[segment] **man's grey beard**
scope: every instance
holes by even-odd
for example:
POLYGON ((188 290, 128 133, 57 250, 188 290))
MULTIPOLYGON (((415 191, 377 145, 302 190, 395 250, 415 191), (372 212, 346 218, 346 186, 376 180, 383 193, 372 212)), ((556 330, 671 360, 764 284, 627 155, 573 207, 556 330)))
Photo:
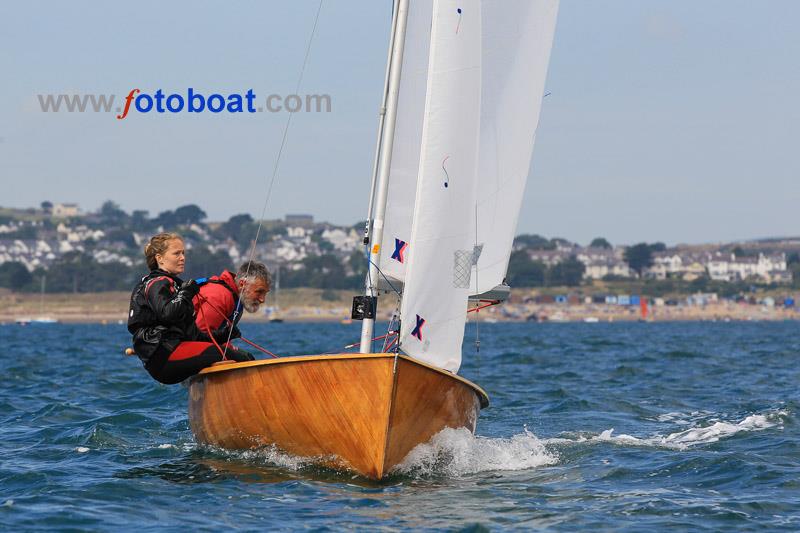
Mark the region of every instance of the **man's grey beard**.
POLYGON ((243 299, 243 305, 246 311, 253 313, 257 312, 259 309, 261 304, 259 302, 255 301, 249 301, 245 299, 244 301, 243 299))

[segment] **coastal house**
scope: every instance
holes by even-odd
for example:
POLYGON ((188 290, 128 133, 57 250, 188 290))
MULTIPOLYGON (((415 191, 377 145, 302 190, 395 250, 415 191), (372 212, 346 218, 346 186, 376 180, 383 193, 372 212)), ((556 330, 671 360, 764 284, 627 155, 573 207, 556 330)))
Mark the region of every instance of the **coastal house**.
POLYGON ((574 254, 577 260, 584 264, 585 269, 583 277, 586 279, 601 279, 609 275, 624 277, 631 277, 632 274, 630 268, 624 260, 624 252, 622 248, 609 249, 603 248, 586 247, 580 249, 574 254))
POLYGON ((683 270, 680 274, 681 279, 690 282, 707 275, 707 271, 706 267, 703 263, 696 261, 684 266, 683 270))
POLYGON ((67 242, 74 243, 83 242, 90 239, 97 241, 100 241, 106 234, 101 230, 93 230, 84 225, 80 225, 73 227, 68 226, 62 222, 57 225, 56 231, 59 240, 66 240, 67 242))
POLYGON ((791 273, 787 271, 786 257, 784 253, 769 255, 759 253, 757 257, 752 256, 738 257, 734 254, 727 256, 716 252, 713 259, 708 262, 708 271, 711 279, 722 281, 741 281, 749 279, 756 279, 769 282, 773 280, 791 280, 791 273))
POLYGON ((285 221, 287 225, 310 227, 314 226, 314 220, 312 215, 306 214, 287 214, 285 217, 285 221))
POLYGON ((557 250, 529 250, 528 254, 531 260, 540 262, 548 266, 553 266, 568 258, 571 255, 565 251, 557 250))
POLYGON ((340 228, 327 228, 321 233, 321 238, 331 243, 335 250, 343 252, 350 252, 356 249, 360 244, 360 240, 358 232, 351 228, 348 232, 340 228))
POLYGON ((670 279, 682 279, 686 281, 692 281, 706 275, 706 264, 710 258, 709 254, 705 253, 679 253, 675 251, 666 251, 653 253, 653 265, 644 270, 644 278, 661 280, 670 279))
POLYGON ((644 278, 663 280, 669 278, 679 277, 683 270, 683 260, 679 254, 672 252, 657 252, 653 254, 653 264, 643 271, 644 278))
POLYGON ((58 218, 63 218, 79 216, 80 214, 80 209, 78 204, 72 203, 55 203, 52 208, 52 216, 58 218))
POLYGON ((585 267, 583 279, 602 279, 607 276, 628 277, 632 277, 632 272, 629 266, 624 262, 611 259, 609 260, 592 260, 582 261, 585 267))
POLYGON ((58 246, 56 242, 48 242, 44 240, 6 240, 0 239, 0 264, 7 262, 18 262, 22 264, 31 272, 38 267, 48 267, 57 257, 55 250, 58 246))
POLYGON ((260 256, 268 263, 277 263, 284 264, 293 263, 301 261, 309 255, 307 249, 310 243, 310 239, 305 243, 306 236, 299 240, 295 240, 283 238, 278 238, 273 240, 267 245, 259 245, 260 256))
POLYGON ((312 233, 312 231, 304 227, 300 226, 288 226, 286 229, 287 236, 291 239, 304 239, 308 237, 310 240, 310 236, 312 233))

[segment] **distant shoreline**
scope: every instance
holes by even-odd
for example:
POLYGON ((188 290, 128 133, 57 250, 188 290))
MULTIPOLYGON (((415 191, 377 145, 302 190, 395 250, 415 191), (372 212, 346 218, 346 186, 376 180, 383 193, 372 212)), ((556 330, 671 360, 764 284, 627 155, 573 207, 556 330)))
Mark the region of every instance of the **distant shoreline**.
MULTIPOLYGON (((21 318, 34 319, 41 317, 53 318, 63 323, 123 323, 127 322, 129 292, 73 293, 46 294, 43 299, 39 294, 2 291, 0 295, 0 323, 13 323, 21 318)), ((529 289, 519 289, 520 295, 501 305, 484 309, 477 314, 469 313, 468 322, 521 322, 528 321, 551 322, 605 322, 636 321, 642 319, 639 307, 604 304, 573 303, 569 304, 547 303, 525 303, 523 297, 532 293, 529 289)), ((327 291, 303 288, 282 290, 279 299, 280 306, 277 313, 269 316, 263 313, 243 315, 244 322, 267 322, 274 317, 290 322, 348 322, 353 291, 327 291)), ((701 306, 650 306, 647 321, 779 321, 800 319, 800 309, 720 301, 701 306)), ((388 320, 395 305, 384 304, 379 311, 379 319, 388 320)), ((266 305, 275 306, 275 299, 271 294, 266 305)))

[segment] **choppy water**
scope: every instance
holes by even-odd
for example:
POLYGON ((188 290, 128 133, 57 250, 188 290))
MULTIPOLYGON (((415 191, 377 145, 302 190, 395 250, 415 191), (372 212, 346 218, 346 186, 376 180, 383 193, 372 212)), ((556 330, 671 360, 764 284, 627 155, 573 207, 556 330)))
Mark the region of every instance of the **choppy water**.
MULTIPOLYGON (((738 323, 602 324, 481 324, 481 354, 475 355, 473 326, 468 327, 463 374, 484 386, 493 405, 482 413, 475 438, 464 431, 447 430, 414 451, 398 473, 380 483, 306 464, 303 460, 268 450, 235 453, 199 447, 188 428, 186 388, 154 384, 135 360, 120 355, 129 338, 123 326, 78 325, 0 326, 0 528, 9 530, 256 529, 504 529, 701 530, 800 529, 800 340, 798 323, 738 323)), ((244 333, 281 355, 327 351, 358 339, 358 325, 265 324, 243 326, 244 333)))

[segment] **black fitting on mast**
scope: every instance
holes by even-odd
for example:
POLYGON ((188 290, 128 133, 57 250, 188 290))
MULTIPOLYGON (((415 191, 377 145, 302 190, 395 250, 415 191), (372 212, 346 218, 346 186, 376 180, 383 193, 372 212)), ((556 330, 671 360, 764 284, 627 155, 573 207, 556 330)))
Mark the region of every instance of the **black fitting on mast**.
POLYGON ((351 318, 355 320, 374 319, 376 315, 378 297, 374 296, 354 296, 351 313, 351 318))

